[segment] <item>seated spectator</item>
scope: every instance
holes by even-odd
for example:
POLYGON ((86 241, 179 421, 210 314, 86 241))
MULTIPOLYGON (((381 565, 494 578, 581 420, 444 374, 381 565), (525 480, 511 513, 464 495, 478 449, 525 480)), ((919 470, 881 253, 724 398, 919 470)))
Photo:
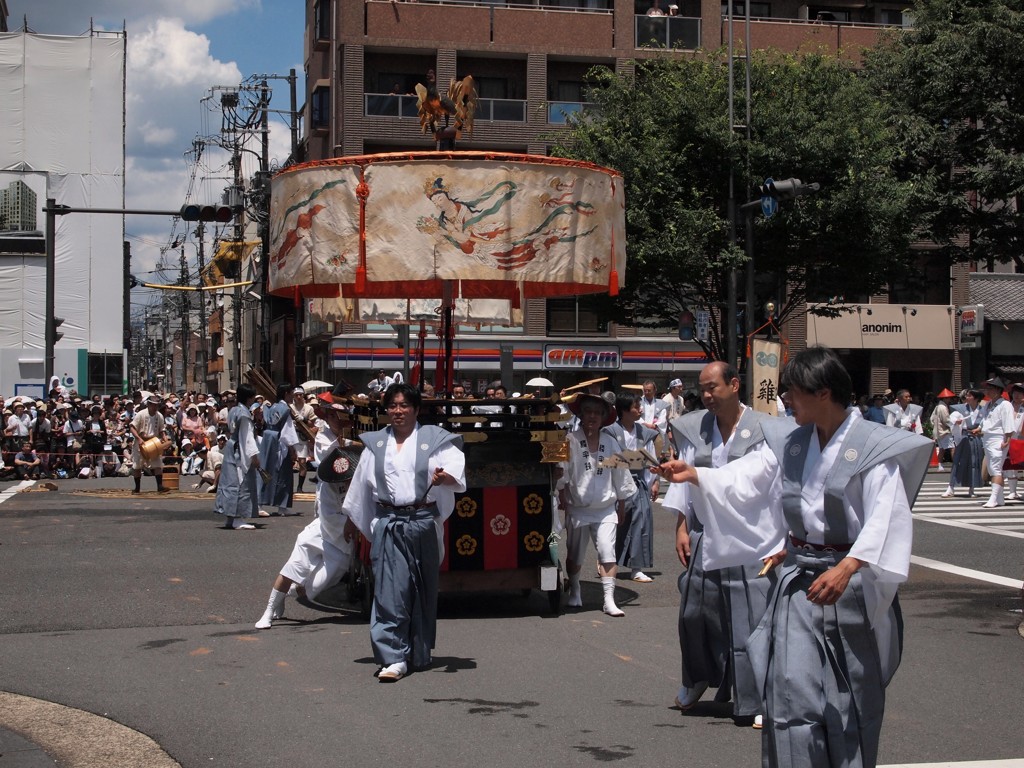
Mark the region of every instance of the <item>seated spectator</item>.
POLYGON ((14 464, 16 474, 18 478, 23 480, 30 479, 38 479, 40 475, 41 461, 32 447, 32 445, 29 441, 25 441, 22 445, 21 451, 15 455, 14 464))
POLYGON ((193 489, 200 489, 205 482, 211 485, 208 492, 212 493, 216 492, 220 474, 221 466, 223 462, 223 450, 227 441, 227 435, 221 434, 216 436, 216 443, 207 453, 203 470, 200 476, 200 481, 193 486, 193 489))
POLYGON ((198 475, 202 473, 203 461, 201 455, 195 451, 192 441, 186 438, 182 441, 179 455, 181 463, 181 475, 198 475))

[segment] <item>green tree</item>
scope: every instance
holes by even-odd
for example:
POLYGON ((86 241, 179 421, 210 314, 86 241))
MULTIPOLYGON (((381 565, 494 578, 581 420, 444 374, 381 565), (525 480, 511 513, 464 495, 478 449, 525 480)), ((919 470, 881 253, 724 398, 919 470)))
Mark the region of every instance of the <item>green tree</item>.
POLYGON ((1024 82, 1019 69, 1024 57, 1024 3, 1019 0, 924 0, 913 7, 914 28, 894 35, 867 56, 866 63, 871 82, 891 108, 888 120, 902 148, 896 170, 913 184, 913 206, 919 236, 934 240, 950 262, 976 260, 988 264, 1011 261, 1024 270, 1024 199, 1024 82))
MULTIPOLYGON (((743 250, 730 244, 727 204, 730 169, 737 168, 736 197, 740 204, 765 176, 821 182, 822 193, 782 205, 772 220, 757 218, 754 251, 761 289, 753 304, 759 309, 766 298, 774 298, 785 317, 807 298, 869 294, 905 270, 909 257, 905 186, 889 170, 894 150, 879 101, 853 67, 838 60, 817 56, 799 58, 773 53, 757 53, 752 72, 752 143, 749 147, 729 129, 727 107, 727 69, 723 55, 678 59, 662 58, 641 62, 629 76, 596 69, 591 99, 597 107, 574 122, 568 139, 555 149, 559 154, 592 161, 622 171, 626 188, 627 268, 622 295, 606 308, 616 321, 673 328, 682 309, 713 309, 712 337, 705 350, 720 359, 726 347, 722 319, 729 269, 745 265, 743 250)), ((741 89, 736 100, 736 115, 744 114, 741 89)))

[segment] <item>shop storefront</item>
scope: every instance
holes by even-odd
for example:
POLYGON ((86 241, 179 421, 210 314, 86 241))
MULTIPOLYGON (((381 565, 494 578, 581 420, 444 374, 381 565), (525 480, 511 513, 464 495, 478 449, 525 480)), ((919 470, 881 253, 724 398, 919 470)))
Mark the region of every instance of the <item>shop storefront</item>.
POLYGON ((953 386, 958 322, 956 308, 951 305, 835 304, 828 308, 838 313, 833 318, 815 314, 813 305, 807 320, 807 345, 822 344, 836 349, 852 375, 855 393, 862 395, 891 389, 906 388, 918 396, 953 386))

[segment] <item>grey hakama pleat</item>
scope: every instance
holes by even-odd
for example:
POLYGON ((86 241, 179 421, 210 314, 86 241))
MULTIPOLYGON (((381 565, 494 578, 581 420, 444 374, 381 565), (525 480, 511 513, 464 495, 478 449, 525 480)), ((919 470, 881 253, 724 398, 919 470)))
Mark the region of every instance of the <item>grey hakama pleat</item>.
POLYGON ((757 683, 747 650, 747 642, 750 635, 760 622, 766 611, 770 588, 774 581, 774 574, 768 577, 759 577, 760 566, 723 568, 719 571, 722 594, 725 600, 725 611, 729 618, 730 670, 733 687, 733 714, 739 718, 762 714, 761 690, 757 683))
POLYGON ((688 567, 679 577, 678 585, 681 596, 678 625, 682 665, 682 684, 691 688, 702 682, 719 689, 716 700, 728 700, 730 694, 728 618, 722 593, 721 570, 704 571, 702 564, 703 528, 690 532, 691 554, 688 567))
POLYGON ((653 564, 653 544, 652 540, 653 522, 653 508, 650 495, 650 490, 641 473, 634 473, 633 478, 637 488, 636 493, 626 502, 624 522, 617 529, 616 553, 618 565, 635 569, 651 568, 653 564))
MULTIPOLYGON (((747 643, 753 668, 764 697, 763 768, 871 768, 876 765, 880 730, 883 718, 885 685, 875 639, 865 610, 861 574, 854 574, 836 605, 818 606, 807 600, 807 589, 820 574, 843 558, 845 553, 790 552, 763 618, 747 643)), ((894 631, 901 637, 898 603, 893 601, 894 631)))
POLYGON ((413 669, 429 665, 436 637, 437 600, 440 562, 436 527, 434 521, 435 509, 424 509, 410 515, 380 514, 375 524, 370 556, 375 579, 374 595, 370 625, 371 643, 376 663, 387 666, 405 660, 413 669))
POLYGON ((291 462, 282 461, 280 447, 280 434, 277 430, 266 429, 262 436, 259 447, 260 465, 270 476, 268 481, 259 480, 259 503, 264 506, 291 507, 293 499, 293 478, 294 472, 291 462))
POLYGON ((982 486, 981 468, 984 455, 983 439, 979 436, 969 435, 961 440, 955 447, 951 469, 951 483, 972 489, 982 486))
POLYGON ((235 440, 231 439, 225 445, 223 460, 215 501, 215 512, 230 517, 252 518, 256 516, 258 511, 257 482, 258 470, 254 467, 244 471, 239 465, 239 450, 235 440))

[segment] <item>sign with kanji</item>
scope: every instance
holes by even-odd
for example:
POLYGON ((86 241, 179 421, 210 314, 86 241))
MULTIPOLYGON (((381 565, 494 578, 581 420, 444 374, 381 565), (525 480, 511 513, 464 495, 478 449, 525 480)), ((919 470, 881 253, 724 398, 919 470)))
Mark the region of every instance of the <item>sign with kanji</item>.
POLYGON ((752 406, 755 411, 774 416, 778 415, 777 404, 779 375, 782 361, 782 351, 780 343, 759 339, 753 339, 751 345, 751 363, 753 376, 752 406))
POLYGON ((699 310, 695 312, 694 331, 694 337, 696 341, 707 342, 709 339, 710 325, 710 312, 703 310, 699 310))

